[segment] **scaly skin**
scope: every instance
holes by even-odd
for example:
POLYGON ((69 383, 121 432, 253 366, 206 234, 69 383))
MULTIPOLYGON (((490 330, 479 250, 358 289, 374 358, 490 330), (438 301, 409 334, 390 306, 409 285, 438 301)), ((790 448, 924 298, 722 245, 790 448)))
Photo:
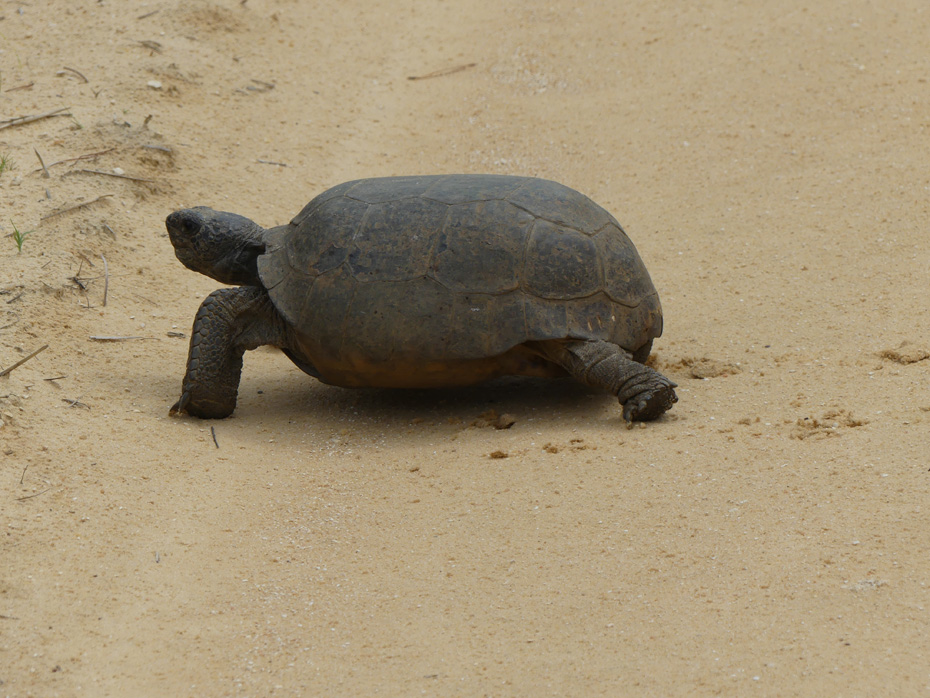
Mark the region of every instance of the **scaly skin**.
POLYGON ((210 294, 202 303, 193 324, 186 374, 183 380, 181 397, 170 410, 171 415, 189 414, 203 419, 217 419, 229 416, 235 410, 244 352, 265 344, 284 346, 287 340, 283 321, 274 309, 263 288, 247 286, 220 289, 210 294))
POLYGON ((623 418, 631 425, 634 420, 647 421, 655 419, 669 409, 678 399, 674 391, 677 385, 654 370, 633 360, 633 355, 613 344, 602 341, 574 341, 569 340, 536 343, 535 348, 546 357, 565 368, 574 378, 588 385, 616 395, 623 408, 623 418))

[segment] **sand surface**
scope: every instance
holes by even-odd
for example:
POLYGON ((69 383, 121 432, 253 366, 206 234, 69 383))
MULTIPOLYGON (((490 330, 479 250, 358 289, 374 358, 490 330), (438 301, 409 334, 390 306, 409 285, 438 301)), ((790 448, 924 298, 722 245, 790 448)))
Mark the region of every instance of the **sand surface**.
POLYGON ((1 1, 0 6, 0 120, 64 110, 31 123, 0 122, 0 366, 5 368, 49 345, 0 381, 0 696, 307 696, 926 695, 930 689, 930 473, 928 161, 930 138, 930 9, 923 0, 706 3, 326 0, 1 1), (271 348, 248 354, 235 416, 215 423, 167 416, 179 394, 193 314, 217 282, 185 270, 175 259, 162 222, 173 209, 199 204, 235 211, 267 225, 286 223, 314 194, 345 180, 368 176, 448 172, 508 173, 556 179, 589 195, 621 220, 649 268, 665 308, 665 335, 655 343, 654 364, 679 384, 680 402, 660 421, 627 431, 615 400, 566 381, 507 380, 481 388, 435 392, 348 391, 319 384, 271 348), (516 419, 510 430, 494 429, 491 411, 516 419))

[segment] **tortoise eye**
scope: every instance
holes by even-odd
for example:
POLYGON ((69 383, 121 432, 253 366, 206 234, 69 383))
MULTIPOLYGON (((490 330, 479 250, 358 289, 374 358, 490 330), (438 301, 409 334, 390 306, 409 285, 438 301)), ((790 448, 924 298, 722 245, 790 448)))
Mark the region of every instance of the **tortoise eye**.
POLYGON ((181 227, 182 231, 186 236, 193 237, 198 233, 201 227, 196 220, 189 216, 184 216, 181 220, 181 227))

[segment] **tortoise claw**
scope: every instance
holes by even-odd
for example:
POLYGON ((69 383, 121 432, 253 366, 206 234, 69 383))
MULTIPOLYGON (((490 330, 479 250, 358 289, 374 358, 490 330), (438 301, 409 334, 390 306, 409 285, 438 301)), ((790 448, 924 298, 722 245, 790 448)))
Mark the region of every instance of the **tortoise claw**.
POLYGON ((638 414, 644 406, 644 402, 641 401, 634 404, 630 401, 623 405, 623 410, 622 415, 628 429, 633 429, 634 414, 638 414))
POLYGON ((186 414, 186 407, 190 400, 190 392, 184 392, 178 401, 170 408, 169 413, 170 416, 181 416, 182 414, 186 414))

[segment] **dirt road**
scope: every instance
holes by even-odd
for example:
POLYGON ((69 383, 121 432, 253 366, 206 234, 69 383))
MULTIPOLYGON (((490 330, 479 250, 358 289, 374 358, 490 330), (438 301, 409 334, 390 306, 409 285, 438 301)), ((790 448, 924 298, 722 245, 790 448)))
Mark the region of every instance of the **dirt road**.
POLYGON ((598 2, 281 0, 2 2, 0 11, 0 368, 49 347, 0 379, 0 696, 311 696, 922 695, 930 691, 930 548, 927 534, 930 343, 927 143, 930 126, 930 10, 918 0, 676 4, 598 2), (269 226, 288 221, 314 194, 342 181, 366 176, 447 172, 508 173, 558 179, 614 212, 636 244, 663 299, 666 334, 655 343, 655 365, 679 384, 680 402, 660 421, 627 431, 614 400, 565 381, 502 381, 488 387, 438 392, 347 391, 320 385, 271 348, 248 354, 236 415, 215 424, 167 416, 179 393, 193 314, 216 283, 176 262, 162 222, 173 209, 200 204, 236 211, 269 226), (510 430, 491 427, 490 411, 516 418, 510 430))

